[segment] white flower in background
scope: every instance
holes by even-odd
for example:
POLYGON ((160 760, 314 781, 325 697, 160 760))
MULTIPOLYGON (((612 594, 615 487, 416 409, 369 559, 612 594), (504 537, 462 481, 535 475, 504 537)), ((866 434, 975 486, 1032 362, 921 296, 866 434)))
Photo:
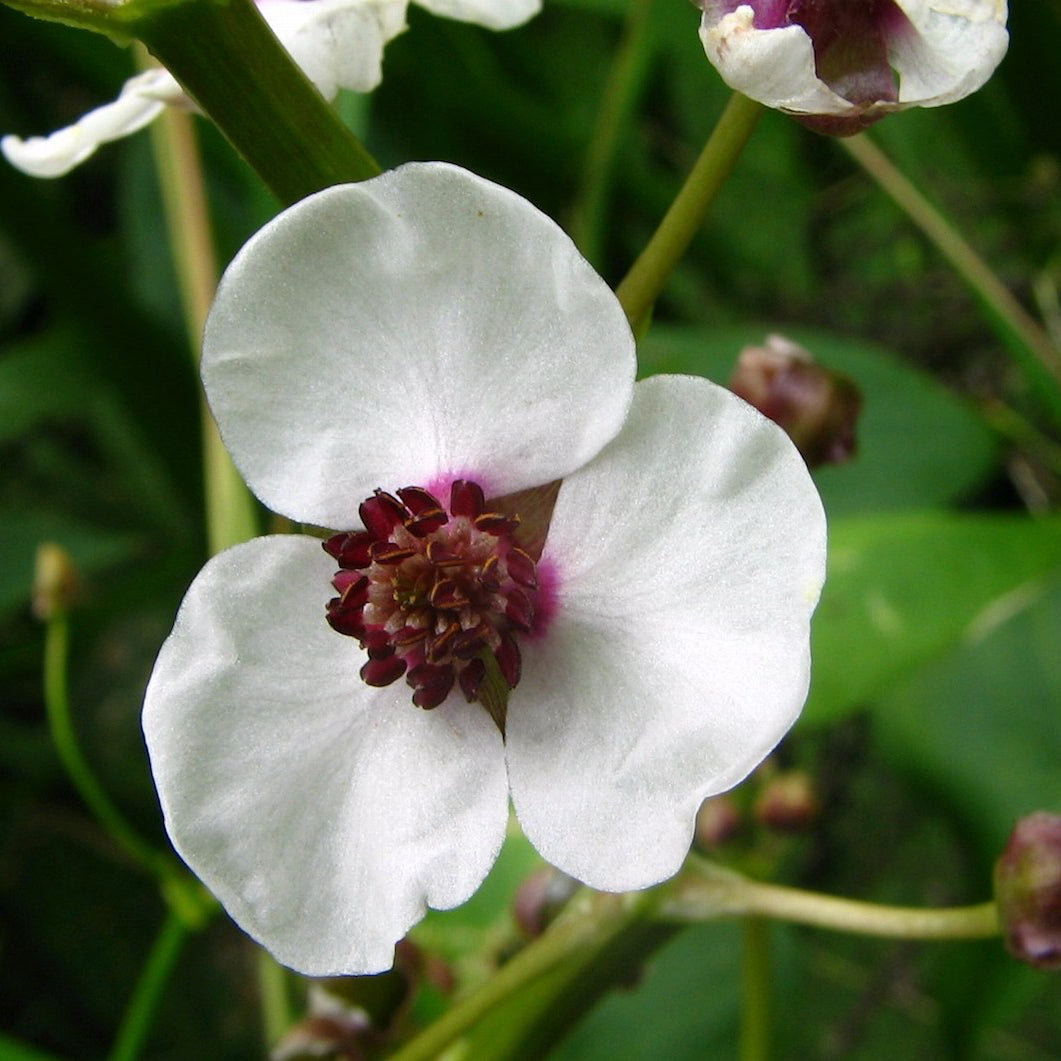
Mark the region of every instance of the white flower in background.
POLYGON ((592 887, 611 891, 646 887, 672 875, 684 861, 700 802, 740 781, 769 752, 799 714, 808 687, 810 618, 824 577, 825 516, 803 461, 783 432, 734 395, 698 377, 658 377, 635 384, 633 338, 616 298, 555 224, 519 196, 450 165, 410 164, 366 183, 327 189, 284 212, 246 245, 222 281, 205 333, 202 377, 224 439, 253 490, 269 507, 297 521, 342 530, 325 541, 305 535, 262 537, 215 556, 195 578, 157 662, 145 698, 143 724, 167 828, 178 851, 244 928, 286 964, 309 974, 379 971, 391 965, 393 945, 426 911, 460 904, 478 887, 502 846, 510 798, 526 835, 548 861, 592 887))
MULTIPOLYGON (((258 9, 286 49, 326 99, 332 102, 342 88, 367 93, 381 83, 383 47, 404 30, 408 0, 258 0, 258 9)), ((9 134, 0 139, 0 149, 11 164, 31 176, 49 178, 62 176, 92 155, 100 145, 135 133, 156 118, 166 105, 193 106, 174 77, 161 68, 135 76, 125 83, 118 99, 93 110, 76 122, 47 136, 24 139, 9 134)), ((433 12, 498 29, 508 29, 526 21, 540 10, 541 0, 416 0, 433 12)))
POLYGON ((1001 61, 1007 49, 1007 0, 698 0, 703 12, 700 35, 708 57, 728 85, 753 99, 803 119, 812 128, 841 135, 851 134, 890 112, 912 106, 937 106, 958 100, 981 88, 1001 61))

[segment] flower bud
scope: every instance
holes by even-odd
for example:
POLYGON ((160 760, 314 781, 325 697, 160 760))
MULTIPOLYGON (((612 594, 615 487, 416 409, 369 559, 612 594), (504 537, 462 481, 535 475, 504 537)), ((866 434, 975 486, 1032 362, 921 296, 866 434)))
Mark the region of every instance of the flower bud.
POLYGON ((740 830, 742 823, 741 813, 734 800, 728 793, 704 800, 697 814, 694 829, 694 842, 701 850, 710 851, 730 839, 740 830))
POLYGON ((996 864, 994 878, 996 903, 1007 947, 1014 957, 1042 969, 1061 969, 1061 815, 1037 812, 1019 821, 1004 852, 996 864))
POLYGON ((518 887, 513 902, 512 914, 517 925, 526 938, 533 939, 541 935, 572 896, 579 886, 577 881, 551 866, 543 866, 530 874, 518 887))
POLYGON ((850 459, 857 450, 856 427, 862 404, 861 392, 851 380, 816 363, 806 350, 782 336, 770 335, 763 346, 742 349, 729 385, 731 390, 757 408, 787 432, 811 468, 826 463, 841 463, 850 459))
POLYGON ((78 575, 68 551, 60 545, 53 543, 41 543, 37 547, 32 602, 33 614, 41 621, 46 622, 67 611, 76 595, 79 583, 78 575))
POLYGON ((378 1038, 366 1013, 357 1007, 347 1005, 340 999, 317 984, 311 984, 308 999, 309 1014, 289 1029, 270 1052, 270 1061, 306 1061, 324 1059, 331 1061, 366 1061, 378 1038))
POLYGON ((697 0, 704 11, 700 34, 707 56, 729 86, 770 107, 784 111, 819 132, 836 135, 854 134, 890 112, 913 106, 937 106, 963 98, 982 86, 1000 62, 1008 47, 1006 0, 790 0, 697 0))
POLYGON ((754 814, 757 821, 769 828, 783 832, 800 832, 810 827, 818 817, 821 807, 816 785, 810 775, 801 770, 790 770, 778 774, 769 780, 759 795, 754 806, 754 814))

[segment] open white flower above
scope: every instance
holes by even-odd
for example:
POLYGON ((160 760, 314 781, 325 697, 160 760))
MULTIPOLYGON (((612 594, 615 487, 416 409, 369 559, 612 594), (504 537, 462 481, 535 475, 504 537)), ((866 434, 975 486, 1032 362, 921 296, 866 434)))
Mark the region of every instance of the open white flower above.
MULTIPOLYGON (((341 89, 368 93, 381 82, 384 46, 405 29, 408 0, 257 0, 258 9, 277 37, 326 100, 333 101, 341 89)), ((72 125, 45 136, 22 138, 11 134, 0 137, 0 150, 11 164, 28 175, 43 178, 61 177, 91 156, 103 144, 131 135, 153 121, 166 105, 194 106, 173 76, 159 68, 135 76, 126 82, 117 99, 92 110, 72 125)), ((518 26, 540 10, 541 0, 415 0, 435 13, 501 30, 518 26)))
POLYGON ((811 127, 841 135, 855 132, 888 113, 912 106, 937 106, 956 101, 981 88, 1001 61, 1008 47, 1007 0, 801 0, 700 0, 703 14, 700 34, 707 56, 729 86, 751 98, 805 120, 811 127))
POLYGON ((681 867, 701 800, 738 782, 770 751, 800 713, 809 677, 809 621, 824 577, 825 515, 803 461, 782 431, 734 395, 700 378, 663 376, 634 384, 634 342, 617 299, 555 224, 519 196, 447 164, 411 164, 366 183, 329 189, 288 209, 248 243, 223 278, 206 330, 202 376, 223 437, 256 495, 278 513, 339 532, 323 542, 306 534, 259 538, 212 558, 191 586, 148 684, 143 723, 166 824, 176 848, 239 923, 283 962, 307 973, 374 972, 390 966, 394 943, 431 907, 457 906, 478 887, 501 848, 510 800, 529 839, 549 862, 597 889, 624 890, 654 885, 681 867))

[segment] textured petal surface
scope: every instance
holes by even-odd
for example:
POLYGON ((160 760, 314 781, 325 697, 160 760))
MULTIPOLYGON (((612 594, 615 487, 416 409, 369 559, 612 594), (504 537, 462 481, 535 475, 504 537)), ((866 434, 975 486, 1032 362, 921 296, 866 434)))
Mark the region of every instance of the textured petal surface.
POLYGON ((310 975, 371 972, 391 967, 393 944, 422 916, 425 904, 444 909, 466 900, 485 876, 501 844, 508 813, 501 738, 485 712, 453 699, 431 713, 414 708, 405 684, 372 690, 357 675, 364 654, 353 640, 336 634, 324 623, 324 606, 334 565, 315 539, 292 536, 258 539, 215 556, 192 584, 154 669, 144 704, 143 725, 167 828, 177 850, 243 928, 284 963, 310 975))
POLYGON ((183 92, 173 77, 164 69, 151 69, 127 81, 117 99, 89 112, 73 125, 61 129, 47 136, 22 139, 12 135, 4 136, 0 142, 0 149, 11 164, 31 177, 54 178, 64 175, 91 156, 100 145, 132 134, 145 126, 157 116, 166 104, 185 100, 183 92))
POLYGON ((523 675, 509 702, 506 748, 513 801, 524 831, 546 859, 589 885, 612 891, 646 886, 675 873, 688 850, 696 811, 703 798, 733 786, 756 766, 794 722, 805 699, 809 675, 809 621, 825 574, 825 518, 817 492, 797 452, 780 429, 728 392, 700 378, 658 377, 638 384, 630 417, 616 440, 561 488, 544 556, 558 566, 558 610, 543 638, 525 645, 523 675))
POLYGON ((556 479, 590 459, 619 430, 630 399, 634 368, 633 340, 618 301, 556 225, 521 197, 455 167, 432 163, 407 165, 366 183, 332 188, 293 206, 251 240, 226 272, 206 328, 202 376, 225 442, 252 489, 271 508, 294 518, 341 530, 358 525, 357 506, 376 486, 391 489, 464 473, 494 495, 556 479))
POLYGON ((889 43, 890 58, 900 77, 900 104, 941 105, 964 98, 982 86, 1000 63, 1008 48, 1007 7, 1005 0, 896 0, 909 18, 913 32, 898 33, 889 43))
POLYGON ((493 30, 503 30, 516 27, 526 22, 541 10, 541 0, 414 0, 417 4, 437 15, 480 25, 493 30))
POLYGON ((405 29, 406 0, 258 0, 259 10, 288 51, 325 98, 333 100, 341 88, 367 93, 381 82, 381 67, 384 45, 405 29))

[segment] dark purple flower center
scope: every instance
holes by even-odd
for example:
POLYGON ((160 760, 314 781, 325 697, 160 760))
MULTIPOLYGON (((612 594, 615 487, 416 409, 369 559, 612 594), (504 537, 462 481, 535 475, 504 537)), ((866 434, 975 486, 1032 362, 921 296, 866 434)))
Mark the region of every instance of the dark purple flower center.
POLYGON ((332 582, 339 595, 327 603, 327 621, 338 632, 356 638, 370 656, 359 673, 372 686, 387 686, 403 675, 413 690, 412 702, 425 710, 441 705, 456 684, 469 702, 482 699, 493 672, 511 689, 519 682, 521 663, 517 634, 532 632, 539 588, 535 560, 514 541, 520 517, 489 510, 482 489, 474 482, 456 479, 451 486, 448 510, 436 496, 423 487, 404 487, 394 496, 379 489, 359 507, 365 530, 336 534, 322 544, 341 567, 332 582))
POLYGON ((839 95, 855 104, 868 105, 879 102, 895 102, 898 97, 896 79, 889 62, 888 39, 910 25, 908 20, 894 0, 726 0, 725 9, 730 12, 747 2, 755 11, 754 28, 765 30, 797 25, 803 28, 812 41, 817 76, 839 95))

